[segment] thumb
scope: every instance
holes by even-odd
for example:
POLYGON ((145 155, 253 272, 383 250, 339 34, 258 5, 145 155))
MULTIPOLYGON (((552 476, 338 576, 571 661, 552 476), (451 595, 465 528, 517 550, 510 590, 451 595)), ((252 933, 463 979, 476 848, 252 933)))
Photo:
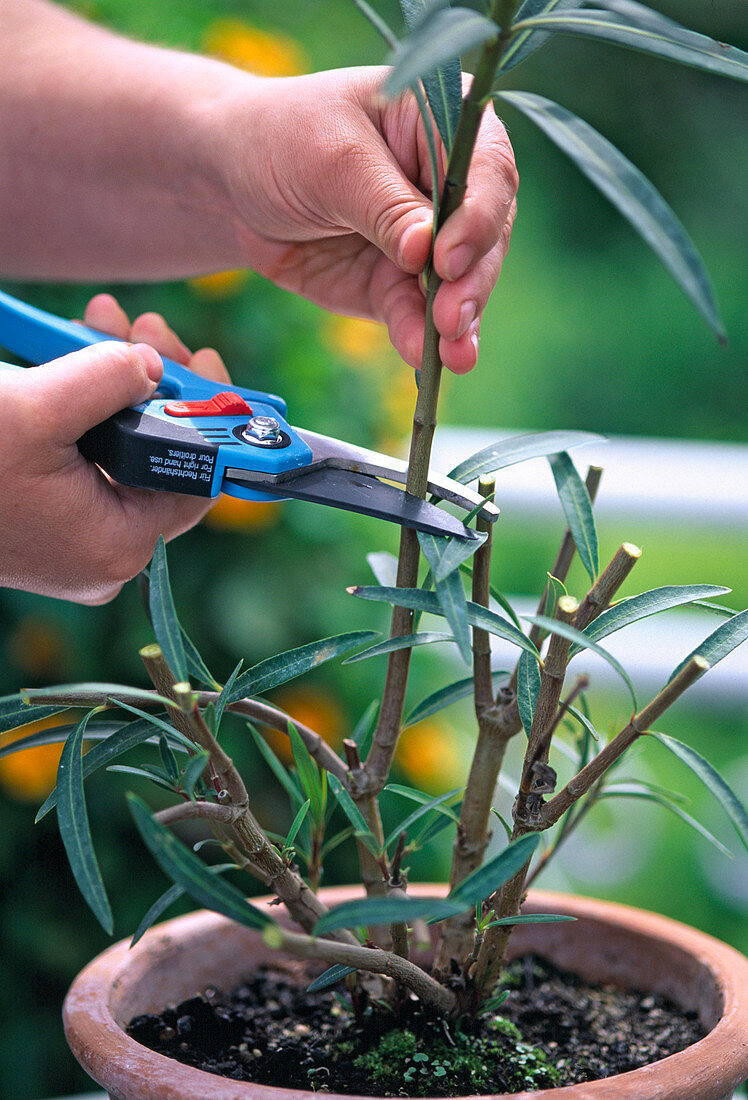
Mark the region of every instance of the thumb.
POLYGON ((88 430, 119 411, 148 399, 155 391, 163 373, 163 361, 151 345, 104 341, 25 372, 26 392, 32 404, 32 419, 38 431, 40 427, 47 429, 47 438, 61 444, 73 443, 88 430))
POLYGON ((349 179, 345 171, 339 174, 340 197, 344 203, 351 227, 375 245, 403 271, 414 274, 423 270, 428 259, 432 238, 433 211, 430 202, 407 178, 384 142, 380 141, 360 150, 357 158, 349 158, 352 162, 349 179))

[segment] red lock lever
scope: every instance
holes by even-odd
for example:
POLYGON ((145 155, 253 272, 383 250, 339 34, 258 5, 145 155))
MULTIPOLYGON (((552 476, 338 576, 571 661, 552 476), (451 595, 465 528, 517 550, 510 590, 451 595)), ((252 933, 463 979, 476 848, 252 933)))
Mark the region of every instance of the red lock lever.
POLYGON ((232 392, 226 391, 217 394, 207 401, 196 400, 174 401, 167 403, 164 407, 164 411, 168 414, 175 417, 189 417, 243 415, 252 415, 252 410, 243 398, 232 392))

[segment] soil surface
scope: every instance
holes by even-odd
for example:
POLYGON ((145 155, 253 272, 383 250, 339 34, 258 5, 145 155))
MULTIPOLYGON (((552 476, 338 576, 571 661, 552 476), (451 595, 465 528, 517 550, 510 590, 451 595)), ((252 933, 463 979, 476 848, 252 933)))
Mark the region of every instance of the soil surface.
MULTIPOLYGON (((412 1057, 411 1084, 384 1091, 373 1084, 371 1070, 355 1065, 357 1057, 370 1050, 388 1030, 420 1032, 425 1035, 424 1051, 433 1051, 434 1038, 453 1046, 454 1025, 432 1018, 411 998, 402 1004, 397 1015, 370 1007, 354 1014, 344 984, 312 994, 305 991, 306 980, 292 963, 284 969, 262 970, 228 996, 211 989, 158 1015, 135 1017, 127 1032, 142 1045, 205 1071, 234 1079, 278 1086, 365 1095, 403 1095, 451 1096, 468 1093, 521 1091, 511 1083, 516 1050, 490 1063, 490 1083, 467 1076, 450 1084, 422 1054, 412 1057), (427 1077, 412 1081, 416 1071, 427 1077)), ((538 1045, 558 1071, 558 1085, 586 1082, 633 1070, 681 1050, 705 1035, 696 1017, 656 995, 622 991, 609 986, 590 986, 542 960, 529 956, 512 964, 505 987, 511 991, 497 1013, 516 1024, 524 1043, 538 1045)), ((485 1017, 469 1028, 471 1046, 477 1046, 490 1027, 485 1017)), ((539 1077, 536 1088, 548 1087, 550 1082, 539 1077)))

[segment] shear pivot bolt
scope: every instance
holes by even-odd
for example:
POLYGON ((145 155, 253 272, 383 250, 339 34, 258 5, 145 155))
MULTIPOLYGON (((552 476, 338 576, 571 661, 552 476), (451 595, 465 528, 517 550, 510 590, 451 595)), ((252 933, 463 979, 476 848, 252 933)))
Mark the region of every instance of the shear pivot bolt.
POLYGON ((258 415, 250 418, 243 434, 249 441, 264 444, 277 443, 281 437, 280 425, 276 419, 272 417, 258 415))

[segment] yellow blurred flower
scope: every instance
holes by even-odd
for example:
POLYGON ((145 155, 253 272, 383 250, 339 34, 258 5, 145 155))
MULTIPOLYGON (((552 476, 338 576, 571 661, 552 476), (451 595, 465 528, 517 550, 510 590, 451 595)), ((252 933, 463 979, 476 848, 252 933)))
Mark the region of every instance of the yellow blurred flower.
MULTIPOLYGON (((345 727, 343 713, 333 698, 324 693, 310 689, 297 687, 288 689, 274 698, 274 703, 294 720, 318 733, 323 740, 331 744, 339 742, 345 727)), ((284 734, 266 728, 263 732, 276 755, 289 766, 293 761, 289 738, 284 734)))
POLYGON ((259 30, 240 19, 217 19, 208 27, 203 42, 204 51, 237 67, 262 76, 280 77, 297 75, 308 71, 308 61, 300 46, 290 37, 279 32, 269 33, 259 30))
POLYGON ((386 327, 377 323, 347 316, 331 315, 326 319, 322 332, 323 340, 330 350, 357 365, 370 367, 374 371, 380 371, 382 367, 381 359, 385 356, 389 357, 392 350, 388 339, 386 327))
POLYGON ((413 784, 428 791, 436 793, 447 787, 455 787, 464 773, 464 762, 456 733, 446 725, 431 719, 427 719, 403 731, 398 747, 397 762, 413 784))
POLYGON ((279 515, 278 504, 272 502, 256 501, 247 501, 223 494, 204 517, 203 523, 215 529, 224 531, 253 530, 258 531, 270 528, 277 522, 279 515))
MULTIPOLYGON (((56 784, 57 770, 62 749, 62 744, 49 744, 26 749, 0 759, 0 783, 10 796, 19 801, 38 803, 46 798, 56 784)), ((57 715, 38 722, 32 723, 17 731, 2 736, 3 745, 40 730, 62 724, 66 720, 57 715)))
POLYGON ((210 300, 218 300, 230 297, 238 293, 242 288, 249 276, 249 272, 245 270, 229 270, 196 277, 187 281, 191 290, 199 297, 210 300))
POLYGON ((32 680, 53 680, 59 676, 63 666, 66 653, 66 640, 54 622, 40 616, 27 616, 20 621, 10 635, 7 642, 7 652, 11 661, 32 680))

